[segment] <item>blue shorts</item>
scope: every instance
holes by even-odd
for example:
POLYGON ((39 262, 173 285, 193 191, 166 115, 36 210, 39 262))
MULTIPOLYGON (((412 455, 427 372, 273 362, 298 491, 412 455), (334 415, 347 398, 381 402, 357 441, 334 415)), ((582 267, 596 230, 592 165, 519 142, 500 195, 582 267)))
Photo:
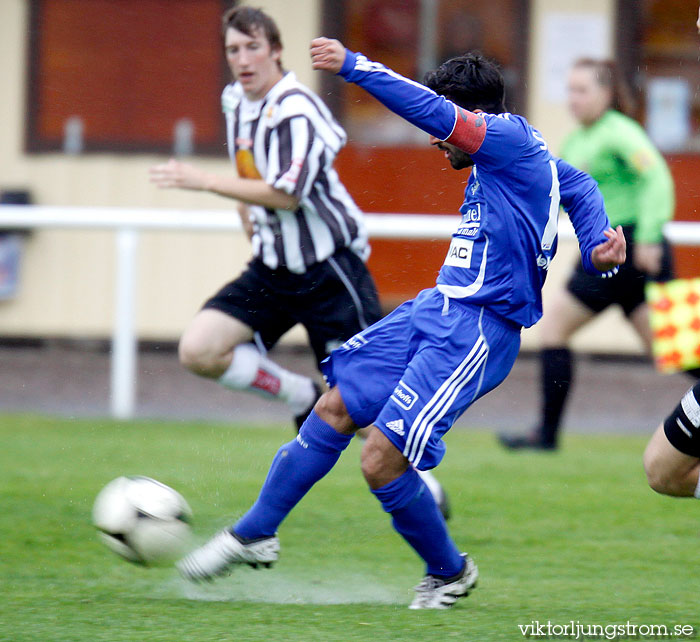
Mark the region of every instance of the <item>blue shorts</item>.
POLYGON ((386 317, 350 339, 322 362, 322 369, 330 386, 337 386, 353 421, 359 426, 376 425, 415 467, 421 469, 435 468, 442 459, 445 449, 442 437, 464 411, 476 400, 500 384, 511 370, 520 346, 520 327, 484 308, 455 299, 448 300, 434 287, 423 291, 413 300, 403 304, 386 317))

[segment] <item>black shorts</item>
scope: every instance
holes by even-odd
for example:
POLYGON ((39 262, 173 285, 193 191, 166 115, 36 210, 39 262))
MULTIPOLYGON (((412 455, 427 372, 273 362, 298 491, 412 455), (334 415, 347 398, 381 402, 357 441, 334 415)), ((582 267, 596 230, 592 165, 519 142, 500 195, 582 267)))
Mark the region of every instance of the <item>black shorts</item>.
POLYGON ((260 259, 253 259, 239 277, 226 285, 203 305, 203 309, 215 309, 236 318, 252 328, 258 335, 267 349, 275 345, 282 335, 299 322, 306 328, 312 349, 319 364, 330 352, 352 336, 381 318, 381 311, 375 284, 364 262, 354 252, 343 248, 327 260, 312 266, 303 274, 294 274, 285 269, 270 270, 260 259))
POLYGON ((700 403, 697 398, 700 393, 700 383, 688 390, 674 411, 666 419, 664 423, 664 432, 670 444, 683 454, 694 457, 700 457, 700 403))
MULTIPOLYGON (((645 284, 652 278, 637 269, 633 265, 635 244, 633 239, 634 231, 633 226, 624 226, 623 230, 627 244, 627 258, 617 274, 609 278, 603 278, 585 273, 581 261, 569 280, 567 286, 568 291, 582 303, 596 314, 613 304, 619 304, 628 318, 640 304, 645 303, 645 284)), ((665 239, 662 242, 662 265, 660 273, 652 279, 661 282, 673 279, 673 267, 671 247, 665 239)))

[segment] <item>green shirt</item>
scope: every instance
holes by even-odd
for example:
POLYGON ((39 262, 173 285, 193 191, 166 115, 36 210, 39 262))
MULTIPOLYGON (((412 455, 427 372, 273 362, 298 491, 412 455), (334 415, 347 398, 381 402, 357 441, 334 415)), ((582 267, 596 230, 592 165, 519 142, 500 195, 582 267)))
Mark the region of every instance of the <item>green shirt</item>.
POLYGON ((616 111, 609 110, 592 125, 578 129, 568 136, 563 145, 561 157, 575 167, 590 174, 598 184, 603 196, 607 213, 612 225, 635 225, 635 241, 642 243, 658 243, 662 238, 662 226, 673 217, 675 202, 673 181, 666 162, 654 146, 641 126, 634 120, 616 111))

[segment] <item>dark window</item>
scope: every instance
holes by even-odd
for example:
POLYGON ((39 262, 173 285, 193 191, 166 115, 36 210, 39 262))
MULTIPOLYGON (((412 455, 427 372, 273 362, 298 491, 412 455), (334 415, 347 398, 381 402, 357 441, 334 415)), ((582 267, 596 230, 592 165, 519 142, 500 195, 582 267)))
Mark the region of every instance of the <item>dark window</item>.
POLYGON ((27 146, 30 151, 61 150, 67 126, 82 130, 83 149, 87 151, 168 151, 172 149, 175 126, 193 127, 194 152, 224 152, 219 94, 227 80, 221 47, 220 18, 226 3, 218 0, 31 0, 30 67, 27 101, 27 146))
MULTIPOLYGON (((499 62, 506 81, 508 110, 524 114, 525 94, 525 54, 529 3, 522 0, 491 0, 484 2, 469 0, 355 0, 345 3, 326 0, 324 4, 324 32, 339 38, 350 50, 359 51, 410 78, 421 81, 425 72, 434 68, 446 59, 470 51, 478 51, 499 62)), ((360 88, 340 82, 325 80, 336 113, 340 113, 350 139, 355 143, 391 146, 423 142, 425 136, 403 120, 391 114, 360 88)))
POLYGON ((700 152, 700 95, 697 90, 700 85, 700 38, 697 32, 698 0, 619 0, 619 25, 618 58, 622 61, 627 75, 639 98, 639 118, 656 144, 665 152, 700 152))

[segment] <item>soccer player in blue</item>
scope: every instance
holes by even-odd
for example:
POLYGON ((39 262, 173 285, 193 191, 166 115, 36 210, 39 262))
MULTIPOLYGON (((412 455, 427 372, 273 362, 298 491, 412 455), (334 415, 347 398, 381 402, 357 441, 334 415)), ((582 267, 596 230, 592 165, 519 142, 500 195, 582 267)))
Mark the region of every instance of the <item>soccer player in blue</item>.
POLYGON ((428 88, 344 48, 339 41, 320 38, 311 42, 313 68, 334 72, 366 89, 391 109, 430 134, 432 143, 442 150, 454 169, 473 167, 460 211, 462 216, 434 288, 425 290, 382 320, 351 338, 323 363, 330 390, 321 397, 296 439, 279 448, 256 503, 234 526, 221 532, 177 564, 182 575, 196 581, 222 574, 235 564, 270 565, 279 555, 278 526, 309 489, 331 469, 359 427, 374 426, 362 449, 362 472, 373 494, 391 516, 394 528, 426 563, 426 572, 410 608, 447 609, 476 584, 479 571, 471 558, 456 547, 434 500, 415 470, 437 467, 445 452, 442 436, 474 401, 501 383, 510 370, 520 347, 520 327, 533 325, 541 316, 541 289, 557 243, 557 222, 560 200, 569 211, 587 270, 603 275, 625 261, 625 243, 621 229, 611 230, 597 186, 589 177, 550 155, 542 136, 521 117, 505 113, 503 80, 497 68, 484 58, 470 54, 448 61, 426 77, 428 88))

